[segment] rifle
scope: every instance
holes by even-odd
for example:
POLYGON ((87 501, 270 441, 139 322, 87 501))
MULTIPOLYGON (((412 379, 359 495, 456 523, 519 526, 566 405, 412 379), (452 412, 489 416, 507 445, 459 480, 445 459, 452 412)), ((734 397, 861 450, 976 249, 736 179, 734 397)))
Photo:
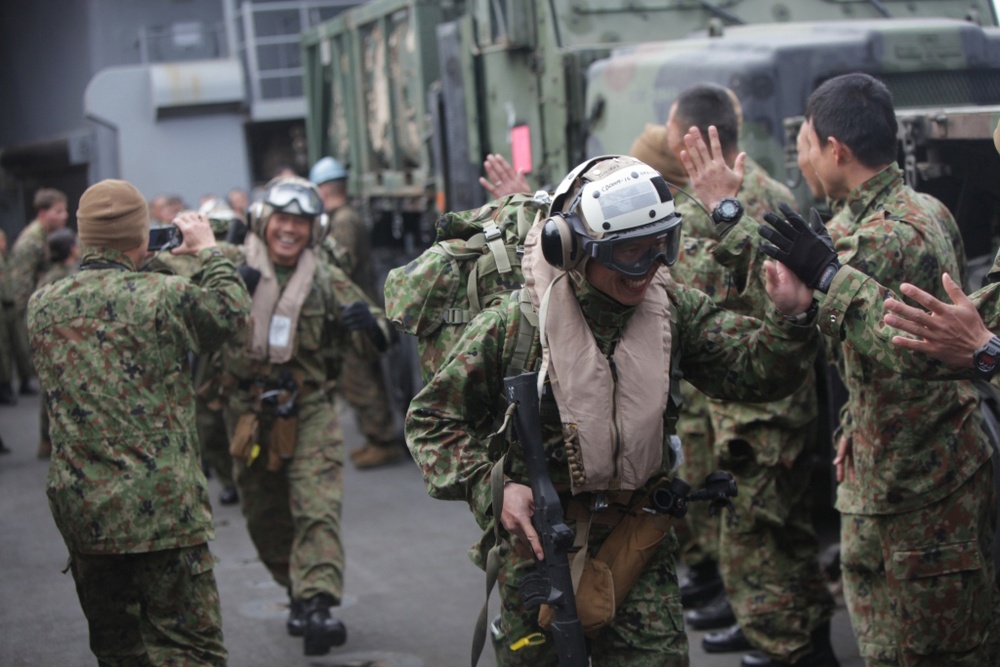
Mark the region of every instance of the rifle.
POLYGON ((508 401, 517 405, 514 415, 514 427, 526 462, 534 504, 532 523, 539 536, 544 552, 544 560, 535 562, 535 571, 521 579, 520 588, 525 607, 534 608, 546 603, 553 609, 555 619, 550 627, 560 667, 586 667, 588 660, 584 634, 577 612, 570 567, 569 556, 574 540, 574 533, 565 522, 563 511, 557 492, 549 476, 542 435, 537 388, 537 371, 504 378, 504 390, 508 401))

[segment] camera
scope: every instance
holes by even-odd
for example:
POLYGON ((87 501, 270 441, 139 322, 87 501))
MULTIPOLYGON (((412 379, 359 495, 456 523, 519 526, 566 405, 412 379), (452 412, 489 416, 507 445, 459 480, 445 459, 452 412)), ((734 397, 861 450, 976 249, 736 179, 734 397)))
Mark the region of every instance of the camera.
POLYGON ((180 246, 183 241, 183 237, 181 231, 173 224, 150 228, 148 251, 152 252, 165 251, 180 246))

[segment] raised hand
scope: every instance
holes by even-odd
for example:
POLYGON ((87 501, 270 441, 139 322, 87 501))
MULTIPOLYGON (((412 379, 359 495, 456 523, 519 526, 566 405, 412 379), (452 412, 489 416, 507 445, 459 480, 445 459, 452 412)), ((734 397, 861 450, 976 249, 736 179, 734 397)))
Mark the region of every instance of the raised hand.
POLYGON ((501 154, 489 154, 484 162, 484 169, 487 177, 480 177, 479 181, 482 186, 490 195, 494 199, 517 193, 531 193, 532 191, 523 173, 519 170, 515 170, 501 154))
POLYGON ((728 197, 735 198, 741 186, 744 172, 745 153, 739 153, 732 168, 727 163, 723 155, 717 129, 713 125, 708 128, 709 142, 707 146, 698 128, 693 125, 684 137, 686 150, 681 151, 680 158, 690 178, 690 184, 696 196, 709 211, 713 210, 721 200, 728 197))

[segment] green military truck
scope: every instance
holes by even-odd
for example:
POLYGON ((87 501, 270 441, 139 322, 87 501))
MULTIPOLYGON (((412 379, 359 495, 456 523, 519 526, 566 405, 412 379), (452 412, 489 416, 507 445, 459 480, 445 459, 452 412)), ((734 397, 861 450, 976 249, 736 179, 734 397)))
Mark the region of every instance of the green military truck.
MULTIPOLYGON (((332 155, 349 166, 351 192, 372 228, 376 271, 381 276, 423 250, 433 239, 433 222, 442 211, 474 208, 486 199, 477 181, 485 154, 498 151, 526 170, 533 187, 548 187, 588 155, 626 151, 647 122, 665 122, 674 95, 699 80, 717 82, 736 90, 744 106, 746 150, 777 177, 798 184, 794 163, 795 118, 802 115, 807 95, 825 79, 850 71, 866 71, 884 80, 893 92, 901 117, 900 158, 911 183, 940 197, 956 213, 971 255, 992 255, 1000 208, 1000 163, 990 138, 1000 112, 1000 37, 996 12, 990 0, 417 0, 372 0, 312 29, 303 36, 309 158, 332 155)), ((410 349, 392 364, 402 407, 419 382, 410 349)), ((810 204, 805 188, 797 188, 801 207, 810 204)))

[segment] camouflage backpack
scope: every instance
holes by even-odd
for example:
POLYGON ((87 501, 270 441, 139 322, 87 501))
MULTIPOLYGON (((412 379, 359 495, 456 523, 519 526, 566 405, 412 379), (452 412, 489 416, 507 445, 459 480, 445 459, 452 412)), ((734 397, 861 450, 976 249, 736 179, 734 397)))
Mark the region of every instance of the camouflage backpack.
POLYGON ((523 194, 514 194, 491 201, 477 210, 446 213, 436 222, 436 242, 414 260, 389 272, 385 285, 385 313, 401 332, 416 336, 423 381, 429 382, 474 316, 506 294, 521 287, 523 276, 520 265, 524 240, 531 226, 547 213, 548 203, 544 198, 523 194))

